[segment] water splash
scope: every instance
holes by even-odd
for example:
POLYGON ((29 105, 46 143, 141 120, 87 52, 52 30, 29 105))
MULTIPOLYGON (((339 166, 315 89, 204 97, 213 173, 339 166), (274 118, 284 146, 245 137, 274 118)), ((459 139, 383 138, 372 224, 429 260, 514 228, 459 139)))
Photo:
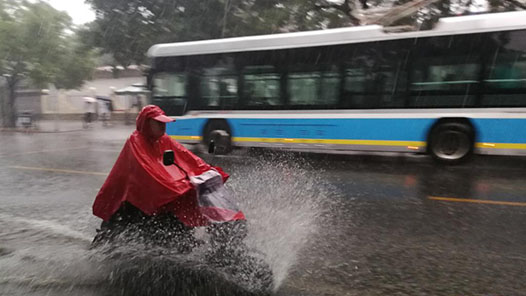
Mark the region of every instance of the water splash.
POLYGON ((237 197, 241 207, 247 216, 249 229, 248 236, 246 241, 249 247, 262 253, 264 259, 271 267, 274 277, 274 291, 280 287, 298 258, 300 251, 309 244, 312 238, 318 231, 323 219, 328 197, 332 194, 330 187, 323 179, 323 171, 315 170, 303 159, 292 154, 270 153, 257 158, 254 165, 235 170, 232 180, 228 184, 237 197))
MULTIPOLYGON (((92 235, 81 230, 72 228, 59 221, 43 219, 33 219, 1 213, 0 220, 5 227, 0 233, 0 237, 5 243, 0 251, 0 292, 5 292, 10 295, 36 295, 37 291, 44 294, 57 295, 71 295, 72 291, 83 291, 78 294, 88 295, 104 282, 104 277, 100 275, 98 267, 90 262, 90 254, 86 250, 92 235)), ((88 212, 83 215, 67 216, 61 217, 66 220, 73 220, 77 223, 84 224, 91 218, 88 212)))

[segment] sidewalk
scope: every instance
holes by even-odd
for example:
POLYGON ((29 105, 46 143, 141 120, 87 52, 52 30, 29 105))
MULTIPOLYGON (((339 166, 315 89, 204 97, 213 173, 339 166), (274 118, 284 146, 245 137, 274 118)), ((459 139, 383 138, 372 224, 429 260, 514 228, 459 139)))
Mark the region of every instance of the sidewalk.
POLYGON ((103 123, 100 121, 96 121, 91 123, 88 128, 83 128, 83 122, 79 120, 40 120, 32 127, 26 128, 22 127, 10 128, 4 128, 0 127, 0 132, 10 132, 33 133, 56 133, 75 132, 95 130, 104 129, 110 129, 115 127, 124 128, 128 127, 131 129, 135 128, 130 125, 126 125, 122 122, 118 121, 114 121, 110 122, 108 126, 103 126, 103 123))
MULTIPOLYGON (((42 132, 46 133, 53 132, 66 132, 81 131, 84 129, 81 121, 71 120, 42 120, 37 122, 35 132, 42 132)), ((92 128, 96 127, 96 122, 91 125, 92 128)))

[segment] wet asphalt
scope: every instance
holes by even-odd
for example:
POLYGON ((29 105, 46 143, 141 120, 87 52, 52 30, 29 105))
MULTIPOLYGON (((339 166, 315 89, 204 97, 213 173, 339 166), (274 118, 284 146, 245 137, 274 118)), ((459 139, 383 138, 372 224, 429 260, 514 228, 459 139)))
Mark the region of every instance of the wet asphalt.
MULTIPOLYGON (((467 163, 455 166, 438 165, 425 155, 379 154, 327 155, 323 154, 280 152, 258 149, 237 151, 228 156, 201 155, 205 160, 222 167, 231 174, 230 185, 250 220, 252 235, 249 243, 266 256, 276 275, 275 295, 526 295, 526 256, 523 249, 526 244, 526 158, 477 156, 467 163)), ((109 127, 95 126, 87 130, 75 129, 49 133, 0 132, 0 295, 112 295, 120 291, 109 283, 111 276, 88 248, 100 220, 91 215, 91 204, 133 126, 116 125, 109 127)))

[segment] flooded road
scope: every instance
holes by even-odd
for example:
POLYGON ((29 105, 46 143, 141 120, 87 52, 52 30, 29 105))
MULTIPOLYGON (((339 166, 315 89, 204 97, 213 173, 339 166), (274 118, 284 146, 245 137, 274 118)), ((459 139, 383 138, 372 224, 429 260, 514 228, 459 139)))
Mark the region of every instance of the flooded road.
MULTIPOLYGON (((426 156, 353 155, 349 156, 290 153, 273 153, 262 150, 250 151, 242 150, 231 156, 202 156, 208 161, 223 168, 232 175, 229 184, 249 220, 249 236, 246 243, 264 255, 275 275, 275 295, 526 295, 526 257, 523 252, 526 241, 526 182, 526 158, 476 157, 469 163, 452 167, 437 166, 426 156)), ((91 215, 91 204, 132 128, 128 126, 116 126, 109 128, 65 133, 39 134, 0 133, 0 295, 123 295, 122 289, 112 285, 112 269, 102 264, 88 246, 101 220, 91 215)))

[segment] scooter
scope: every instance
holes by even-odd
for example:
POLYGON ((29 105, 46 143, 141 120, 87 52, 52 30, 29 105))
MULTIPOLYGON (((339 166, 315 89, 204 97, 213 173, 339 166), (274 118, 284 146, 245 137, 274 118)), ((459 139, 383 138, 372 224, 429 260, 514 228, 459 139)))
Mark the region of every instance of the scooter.
MULTIPOLYGON (((122 289, 130 289, 132 294, 157 295, 170 294, 184 295, 184 291, 190 295, 200 295, 206 292, 199 293, 203 288, 215 291, 213 295, 270 295, 273 283, 273 275, 269 265, 249 249, 244 242, 247 235, 246 221, 238 221, 215 223, 205 229, 209 242, 195 237, 196 229, 186 226, 173 215, 169 214, 147 216, 130 204, 124 204, 118 212, 107 222, 103 222, 92 243, 92 248, 102 250, 108 254, 108 258, 117 259, 118 272, 113 272, 113 279, 122 289), (141 253, 134 252, 132 256, 128 254, 129 246, 142 246, 141 253), (152 287, 149 281, 163 282, 152 287), (170 280, 162 281, 163 276, 170 280), (146 284, 147 289, 141 293, 146 284)), ((212 172, 207 172, 199 176, 193 177, 192 181, 199 194, 199 203, 228 202, 227 194, 219 174, 212 172)), ((217 133, 209 144, 209 153, 214 155, 218 145, 224 142, 224 133, 217 133)), ((176 165, 174 152, 169 150, 163 153, 163 164, 167 166, 176 165)))

